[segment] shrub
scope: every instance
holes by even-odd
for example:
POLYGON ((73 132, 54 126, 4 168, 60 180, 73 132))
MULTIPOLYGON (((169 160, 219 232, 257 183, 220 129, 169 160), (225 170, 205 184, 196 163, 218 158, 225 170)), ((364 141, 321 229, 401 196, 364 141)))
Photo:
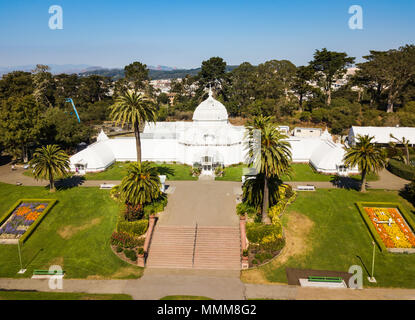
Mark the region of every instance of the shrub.
POLYGON ((154 214, 161 212, 162 212, 167 204, 167 197, 163 196, 158 200, 153 202, 153 203, 145 205, 143 210, 144 212, 144 217, 147 218, 151 215, 154 214))
POLYGON ((242 215, 246 214, 251 217, 252 216, 257 214, 257 210, 256 208, 245 203, 239 203, 236 208, 237 214, 241 216, 242 215))
POLYGON ((123 251, 123 248, 119 246, 116 247, 116 252, 119 253, 123 251))
POLYGON ((247 223, 247 237, 250 242, 256 244, 260 245, 260 247, 266 250, 272 251, 276 251, 281 250, 285 243, 282 233, 282 228, 281 224, 275 224, 267 225, 260 223, 247 223))
POLYGON ((394 159, 390 159, 388 165, 387 164, 387 169, 394 174, 404 179, 409 180, 415 180, 415 167, 410 165, 406 165, 406 164, 400 161, 394 159))
POLYGON ((252 264, 258 264, 257 260, 255 259, 253 259, 252 262, 252 264))
POLYGON ((147 218, 142 220, 134 221, 130 222, 128 221, 119 221, 117 225, 117 231, 120 232, 124 232, 134 236, 140 236, 144 234, 147 231, 148 227, 148 222, 147 218))
POLYGON ((144 248, 143 247, 139 247, 137 250, 137 252, 139 255, 143 255, 144 253, 144 248))
POLYGON ((135 251, 133 250, 125 250, 124 253, 126 257, 132 261, 137 261, 137 255, 135 251))
POLYGON ((255 256, 255 258, 261 262, 261 263, 266 260, 272 259, 273 257, 273 255, 267 252, 263 252, 261 253, 257 253, 255 256))
POLYGON ((406 185, 403 190, 401 190, 400 194, 406 199, 413 204, 415 204, 415 183, 413 180, 412 182, 406 185))
POLYGON ((116 246, 120 246, 126 248, 133 248, 139 246, 142 242, 142 240, 138 239, 135 237, 127 233, 123 232, 113 232, 112 236, 111 237, 111 244, 116 246))

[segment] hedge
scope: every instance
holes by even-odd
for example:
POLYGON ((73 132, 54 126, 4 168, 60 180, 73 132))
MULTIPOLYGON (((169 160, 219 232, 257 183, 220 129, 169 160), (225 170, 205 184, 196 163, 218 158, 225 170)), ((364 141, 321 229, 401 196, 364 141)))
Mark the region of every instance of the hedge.
POLYGON ((388 163, 387 168, 390 172, 404 179, 409 180, 415 180, 415 167, 406 164, 401 161, 396 160, 394 159, 390 159, 388 163))
POLYGON ((247 237, 250 243, 258 244, 266 249, 274 251, 280 250, 284 245, 284 239, 282 233, 282 226, 279 224, 270 224, 268 225, 260 223, 249 223, 246 225, 247 233, 247 237))
POLYGON ((356 205, 358 209, 360 214, 364 221, 370 233, 381 251, 387 251, 386 247, 380 236, 376 230, 367 213, 365 212, 364 207, 368 207, 391 208, 397 208, 406 221, 409 227, 415 232, 415 223, 412 219, 409 214, 399 203, 377 202, 357 202, 356 205))
POLYGON ((134 221, 128 222, 130 221, 124 221, 120 219, 117 224, 117 231, 120 232, 124 232, 132 235, 139 236, 143 235, 147 230, 148 228, 148 220, 146 219, 134 221))
POLYGON ((23 202, 46 202, 49 204, 48 205, 43 212, 26 231, 19 239, 20 244, 24 244, 24 243, 30 236, 34 231, 43 219, 52 208, 57 202, 59 200, 53 199, 19 199, 0 219, 0 227, 6 221, 17 207, 23 202))

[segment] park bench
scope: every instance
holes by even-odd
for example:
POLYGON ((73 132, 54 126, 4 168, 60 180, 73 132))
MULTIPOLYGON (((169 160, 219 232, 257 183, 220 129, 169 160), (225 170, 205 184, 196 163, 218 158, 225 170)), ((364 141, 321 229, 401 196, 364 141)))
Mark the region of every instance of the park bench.
POLYGON ((304 186, 297 186, 297 190, 300 191, 314 191, 316 190, 315 186, 311 185, 308 185, 304 186))
POLYGON ((33 275, 64 275, 65 271, 61 270, 56 270, 52 271, 46 270, 34 270, 33 273, 33 275))
POLYGON ((106 183, 100 185, 100 189, 111 189, 116 185, 112 184, 104 184, 106 183))
POLYGON ((313 282, 325 282, 336 283, 340 283, 344 280, 340 277, 329 277, 313 276, 309 276, 308 279, 308 281, 313 282))

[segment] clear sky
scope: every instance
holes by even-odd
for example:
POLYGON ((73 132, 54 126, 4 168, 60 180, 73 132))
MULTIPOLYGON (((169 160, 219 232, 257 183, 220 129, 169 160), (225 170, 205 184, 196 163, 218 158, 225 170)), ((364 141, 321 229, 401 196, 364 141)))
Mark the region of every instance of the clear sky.
POLYGON ((312 59, 313 52, 326 46, 329 50, 344 51, 359 59, 371 49, 384 50, 415 42, 415 0, 261 0, 111 0, 0 0, 0 67, 40 63, 49 64, 87 64, 106 67, 121 67, 134 61, 141 61, 149 65, 164 65, 180 67, 199 67, 202 61, 214 56, 220 56, 230 64, 237 64, 246 61, 256 64, 272 59, 288 59, 297 65, 305 64, 312 59), (347 11, 351 5, 360 5, 363 9, 363 30, 352 30, 347 26, 350 15, 347 11), (60 5, 63 10, 63 30, 51 30, 48 26, 50 15, 48 11, 50 5, 60 5))

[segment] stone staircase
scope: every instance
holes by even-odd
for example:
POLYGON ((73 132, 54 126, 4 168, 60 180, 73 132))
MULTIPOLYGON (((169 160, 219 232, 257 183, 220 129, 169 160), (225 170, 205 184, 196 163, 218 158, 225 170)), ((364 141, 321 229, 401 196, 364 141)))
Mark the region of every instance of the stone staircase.
POLYGON ((146 266, 150 268, 182 268, 205 269, 239 270, 241 266, 241 255, 240 232, 238 227, 175 226, 156 226, 151 242, 146 266))

